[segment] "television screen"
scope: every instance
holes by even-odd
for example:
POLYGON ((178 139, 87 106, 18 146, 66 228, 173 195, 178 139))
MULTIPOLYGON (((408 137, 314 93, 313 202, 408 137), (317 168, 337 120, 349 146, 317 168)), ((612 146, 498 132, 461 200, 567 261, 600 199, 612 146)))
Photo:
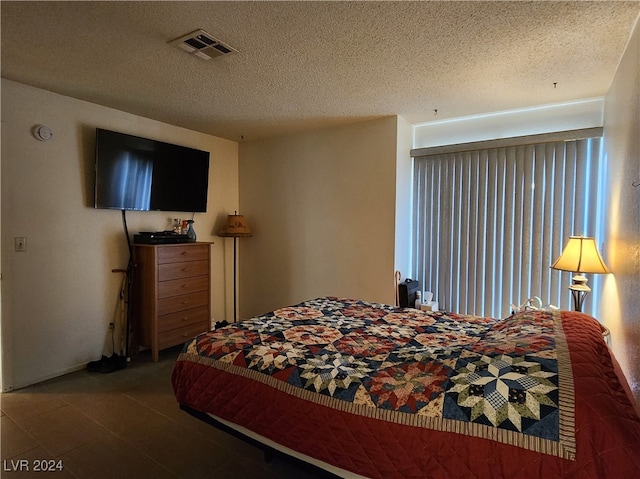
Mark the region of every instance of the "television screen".
POLYGON ((201 212, 206 212, 208 189, 209 152, 97 128, 96 133, 95 178, 95 208, 119 209, 119 210, 201 212))

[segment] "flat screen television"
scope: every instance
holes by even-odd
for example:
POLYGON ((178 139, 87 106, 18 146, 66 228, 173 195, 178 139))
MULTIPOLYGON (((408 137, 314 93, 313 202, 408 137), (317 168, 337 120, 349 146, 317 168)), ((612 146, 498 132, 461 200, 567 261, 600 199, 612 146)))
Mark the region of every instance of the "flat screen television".
POLYGON ((154 211, 206 212, 208 189, 209 167, 209 152, 149 139, 97 128, 96 133, 95 168, 95 208, 126 210, 154 211))

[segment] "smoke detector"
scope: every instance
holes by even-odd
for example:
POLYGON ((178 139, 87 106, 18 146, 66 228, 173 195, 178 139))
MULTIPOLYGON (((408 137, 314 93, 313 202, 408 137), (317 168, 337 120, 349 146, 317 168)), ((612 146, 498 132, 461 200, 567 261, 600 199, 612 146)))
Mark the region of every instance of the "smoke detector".
POLYGON ((202 29, 199 29, 167 43, 176 46, 201 59, 207 60, 239 51, 219 40, 202 29))

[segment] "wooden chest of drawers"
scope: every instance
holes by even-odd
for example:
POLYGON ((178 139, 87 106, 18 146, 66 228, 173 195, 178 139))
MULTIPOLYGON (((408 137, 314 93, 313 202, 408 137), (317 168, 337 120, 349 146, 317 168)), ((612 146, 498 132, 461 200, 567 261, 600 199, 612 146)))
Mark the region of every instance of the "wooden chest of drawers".
POLYGON ((185 243, 181 244, 153 245, 133 244, 134 260, 133 311, 137 332, 138 344, 151 349, 153 361, 157 361, 159 350, 184 343, 198 334, 210 329, 211 308, 210 303, 210 245, 206 243, 185 243))

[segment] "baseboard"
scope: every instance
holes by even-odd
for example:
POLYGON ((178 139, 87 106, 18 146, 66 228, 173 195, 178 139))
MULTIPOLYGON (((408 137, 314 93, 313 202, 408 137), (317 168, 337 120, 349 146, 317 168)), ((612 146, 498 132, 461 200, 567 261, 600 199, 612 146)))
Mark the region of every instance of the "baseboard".
POLYGON ((81 370, 86 368, 86 363, 81 364, 77 365, 71 367, 56 371, 43 376, 32 379, 26 382, 21 383, 19 382, 12 385, 7 385, 3 384, 2 393, 6 393, 24 388, 52 379, 74 372, 81 370))

